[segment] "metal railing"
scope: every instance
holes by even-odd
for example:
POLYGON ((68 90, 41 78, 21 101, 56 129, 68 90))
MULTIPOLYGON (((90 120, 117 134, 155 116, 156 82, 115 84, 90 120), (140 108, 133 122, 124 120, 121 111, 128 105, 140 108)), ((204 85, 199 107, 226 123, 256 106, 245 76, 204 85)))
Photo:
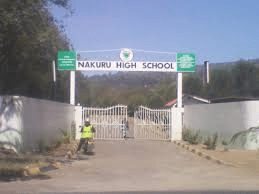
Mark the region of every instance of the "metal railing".
POLYGON ((94 127, 96 130, 94 138, 97 139, 123 139, 123 131, 125 127, 127 120, 127 106, 123 105, 117 105, 112 107, 102 108, 84 107, 83 110, 83 122, 87 118, 89 118, 91 123, 94 127))
POLYGON ((162 140, 168 140, 170 139, 171 127, 172 123, 170 122, 172 121, 171 116, 171 109, 151 109, 146 107, 140 106, 134 113, 134 137, 137 139, 141 139, 162 140))

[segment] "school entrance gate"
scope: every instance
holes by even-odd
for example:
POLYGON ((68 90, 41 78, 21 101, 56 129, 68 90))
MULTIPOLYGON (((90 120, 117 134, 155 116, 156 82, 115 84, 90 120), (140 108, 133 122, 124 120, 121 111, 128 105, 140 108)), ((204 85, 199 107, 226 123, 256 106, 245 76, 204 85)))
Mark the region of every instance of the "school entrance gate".
POLYGON ((139 139, 161 140, 170 140, 171 136, 171 127, 172 123, 171 114, 171 109, 152 109, 142 106, 140 106, 134 113, 134 138, 139 139))
MULTIPOLYGON (((161 139, 182 140, 182 115, 183 111, 182 104, 182 73, 187 72, 195 72, 196 64, 196 56, 192 53, 179 53, 173 52, 147 51, 139 49, 132 49, 124 48, 122 49, 117 49, 90 51, 59 51, 57 59, 58 63, 58 70, 70 71, 70 104, 75 105, 75 71, 103 71, 107 72, 112 71, 129 71, 133 72, 137 71, 142 72, 173 72, 177 73, 177 107, 170 110, 153 110, 143 107, 139 107, 135 114, 134 121, 135 137, 141 139, 161 139)), ((76 107, 75 119, 77 127, 82 124, 82 120, 88 113, 90 118, 91 116, 93 124, 97 127, 96 139, 120 139, 123 137, 119 129, 123 127, 122 120, 127 118, 123 112, 125 108, 119 107, 115 107, 103 109, 93 108, 86 108, 80 113, 80 107, 76 107), (116 113, 117 109, 120 110, 116 113)), ((54 86, 56 80, 55 65, 55 61, 53 61, 53 76, 54 86)))
POLYGON ((129 137, 129 131, 133 132, 133 138, 137 139, 156 140, 171 140, 172 118, 172 109, 151 109, 143 106, 139 106, 134 113, 133 121, 133 125, 130 125, 129 129, 128 121, 127 106, 123 105, 117 105, 110 107, 103 108, 91 107, 84 107, 82 110, 82 119, 81 123, 83 123, 87 118, 90 119, 91 124, 95 127, 96 131, 94 138, 102 140, 122 140, 129 137))
POLYGON ((83 119, 82 123, 87 118, 89 118, 91 123, 94 127, 96 129, 96 133, 95 134, 94 139, 99 139, 116 140, 116 139, 120 140, 124 138, 124 133, 126 129, 127 117, 127 106, 123 105, 119 105, 110 107, 104 108, 83 107, 83 119))

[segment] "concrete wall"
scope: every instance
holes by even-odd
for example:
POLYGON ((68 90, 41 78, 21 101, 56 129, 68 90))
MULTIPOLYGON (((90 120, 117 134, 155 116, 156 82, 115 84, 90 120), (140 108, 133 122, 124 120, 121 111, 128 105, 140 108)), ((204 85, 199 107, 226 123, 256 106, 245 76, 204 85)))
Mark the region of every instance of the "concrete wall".
POLYGON ((189 128, 195 130, 200 130, 203 135, 210 135, 218 131, 219 136, 223 139, 228 139, 232 137, 236 133, 240 131, 246 130, 251 127, 259 126, 259 101, 244 101, 242 102, 220 103, 213 104, 209 104, 189 105, 184 107, 184 127, 189 128))
POLYGON ((0 99, 0 144, 8 145, 17 149, 32 150, 38 148, 40 142, 49 145, 54 142, 62 136, 61 129, 71 131, 71 127, 75 118, 75 110, 74 106, 67 104, 50 101, 46 100, 42 100, 24 97, 2 96, 0 99))

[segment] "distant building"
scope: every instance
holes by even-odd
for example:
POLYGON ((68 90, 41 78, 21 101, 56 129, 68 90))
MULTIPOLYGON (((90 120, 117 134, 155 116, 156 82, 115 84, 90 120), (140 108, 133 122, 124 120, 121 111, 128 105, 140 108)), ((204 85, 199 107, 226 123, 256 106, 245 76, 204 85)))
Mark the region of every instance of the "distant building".
MULTIPOLYGON (((206 99, 201 97, 192 95, 184 94, 183 97, 183 106, 185 105, 202 104, 220 103, 235 102, 244 101, 259 100, 259 98, 243 97, 235 97, 235 96, 219 98, 210 99, 206 99)), ((164 105, 166 107, 176 107, 177 103, 177 98, 171 100, 164 105)))
MULTIPOLYGON (((203 98, 197 96, 185 94, 183 94, 183 97, 182 101, 183 105, 199 104, 208 104, 211 102, 207 99, 203 98)), ((177 98, 173 99, 165 104, 164 106, 167 107, 172 107, 177 105, 177 98)))

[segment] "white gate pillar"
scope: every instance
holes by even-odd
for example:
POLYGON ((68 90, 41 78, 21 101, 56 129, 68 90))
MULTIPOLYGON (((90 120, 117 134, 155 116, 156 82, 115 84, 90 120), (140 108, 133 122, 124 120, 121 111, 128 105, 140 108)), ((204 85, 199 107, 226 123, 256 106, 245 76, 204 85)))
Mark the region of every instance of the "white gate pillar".
POLYGON ((80 134, 81 136, 80 130, 80 126, 82 126, 83 110, 82 106, 75 106, 75 122, 76 130, 75 137, 76 139, 80 139, 80 134))
POLYGON ((176 107, 172 107, 171 110, 171 141, 180 140, 182 140, 182 136, 183 120, 183 114, 184 110, 182 107, 182 73, 177 73, 177 109, 176 107))
POLYGON ((180 140, 182 140, 182 129, 183 125, 182 120, 182 116, 184 109, 182 108, 178 108, 172 107, 171 110, 171 141, 180 140))

